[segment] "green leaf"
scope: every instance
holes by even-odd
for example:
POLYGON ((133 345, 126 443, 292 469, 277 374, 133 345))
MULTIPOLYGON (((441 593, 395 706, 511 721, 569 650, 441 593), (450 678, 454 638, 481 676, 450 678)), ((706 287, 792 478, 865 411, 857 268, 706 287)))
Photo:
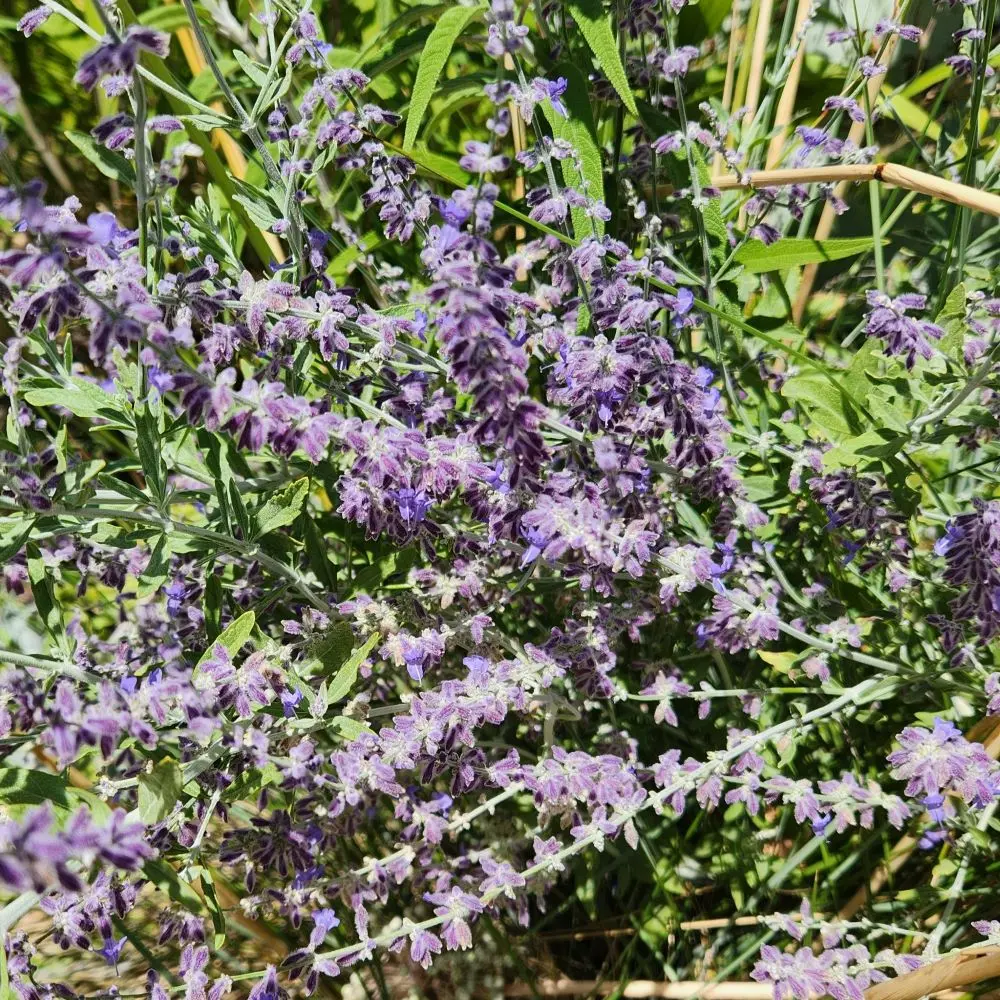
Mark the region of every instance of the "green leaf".
POLYGON ((736 251, 733 259, 751 272, 758 273, 786 269, 803 265, 841 259, 857 255, 872 250, 874 240, 870 237, 830 239, 821 241, 810 239, 786 238, 768 246, 758 240, 750 240, 736 251))
POLYGON ((309 479, 302 477, 283 490, 271 496, 263 506, 256 513, 256 531, 254 537, 257 538, 276 528, 292 524, 300 513, 309 491, 309 479))
POLYGON ((150 411, 148 406, 137 407, 135 419, 137 444, 137 449, 147 487, 159 505, 163 498, 166 475, 166 470, 163 464, 159 423, 157 419, 150 411))
POLYGON ((620 58, 610 19, 605 13, 600 0, 569 0, 567 6, 585 38, 602 71, 619 95, 626 107, 634 116, 638 117, 638 111, 624 67, 620 58))
POLYGON ((939 344, 942 353, 957 360, 962 359, 962 348, 967 332, 965 317, 967 290, 964 283, 960 283, 951 291, 935 321, 946 331, 939 344))
POLYGON ((27 546, 27 567, 35 608, 47 631, 57 642, 61 642, 63 637, 63 619, 61 607, 55 595, 52 578, 37 546, 32 543, 27 546))
POLYGON ((183 122, 188 123, 200 130, 209 131, 216 128, 231 128, 235 126, 233 121, 221 115, 210 115, 206 113, 179 116, 183 122))
POLYGON ((150 772, 141 774, 138 779, 138 817, 147 825, 153 825, 164 819, 170 813, 180 796, 183 782, 181 772, 176 762, 171 759, 165 759, 155 765, 150 772))
POLYGON ((189 27, 189 20, 185 9, 182 4, 157 6, 138 14, 138 19, 141 24, 166 32, 170 32, 189 27))
POLYGON ((374 732, 371 728, 360 721, 343 716, 336 716, 331 720, 333 724, 347 740, 352 742, 365 734, 370 734, 374 732))
POLYGON ((73 130, 66 130, 65 135, 79 150, 85 158, 95 165, 102 174, 127 186, 131 189, 135 188, 135 172, 133 167, 124 157, 105 148, 89 135, 73 130))
POLYGON ((31 389, 24 394, 25 401, 34 406, 44 406, 59 405, 81 418, 102 417, 113 420, 120 420, 123 416, 119 400, 96 385, 82 378, 74 376, 68 380, 68 384, 60 387, 31 389))
POLYGON ((178 877, 177 873, 166 862, 155 860, 146 862, 142 869, 143 875, 155 886, 167 895, 170 900, 182 906, 190 912, 200 915, 204 909, 200 898, 197 893, 178 877))
POLYGON ((215 645, 222 644, 232 657, 236 655, 249 638, 255 626, 255 615, 253 611, 248 611, 235 620, 222 632, 211 646, 203 653, 198 662, 195 669, 209 658, 215 645))
POLYGON ((438 80, 458 37, 472 19, 486 9, 484 3, 469 7, 456 5, 448 8, 441 16, 431 31, 421 55, 408 112, 403 147, 408 152, 415 143, 421 122, 433 96, 438 80))
POLYGON ((0 769, 0 803, 5 809, 11 807, 29 807, 47 803, 68 810, 72 805, 67 796, 67 786, 63 779, 51 773, 26 768, 10 767, 0 769))
POLYGON ((247 56, 244 52, 235 48, 232 52, 233 56, 247 75, 258 87, 262 87, 267 81, 267 77, 266 68, 258 64, 247 56))
POLYGON ((328 703, 334 703, 346 697, 354 685, 357 678, 358 669, 378 642, 380 637, 377 631, 361 646, 353 652, 329 683, 327 690, 328 703))
POLYGON ((162 534, 153 549, 148 563, 141 576, 136 596, 143 599, 158 591, 166 581, 169 572, 171 551, 170 544, 170 536, 162 534))
MULTIPOLYGON (((566 77, 568 84, 563 100, 569 115, 565 117, 556 111, 549 100, 543 101, 542 108, 556 139, 561 139, 573 147, 580 161, 582 170, 578 171, 572 159, 561 160, 561 167, 565 183, 574 189, 587 194, 589 198, 604 201, 604 179, 601 153, 597 140, 593 117, 587 93, 587 80, 574 64, 560 63, 554 69, 552 75, 566 77)), ((571 211, 575 237, 580 240, 593 235, 604 236, 604 222, 599 219, 590 219, 583 208, 573 207, 571 211)))
POLYGON ((9 526, 5 526, 5 530, 0 534, 0 563, 7 563, 18 554, 30 536, 34 527, 34 520, 30 520, 26 523, 17 522, 9 526))
POLYGON ((844 437, 852 435, 853 417, 843 394, 836 385, 829 382, 822 375, 796 375, 783 384, 781 391, 785 397, 806 407, 812 420, 820 427, 826 430, 835 443, 844 437))
POLYGON ((686 4, 681 12, 679 24, 679 40, 685 43, 699 44, 719 30, 732 7, 730 0, 699 0, 699 2, 686 4))

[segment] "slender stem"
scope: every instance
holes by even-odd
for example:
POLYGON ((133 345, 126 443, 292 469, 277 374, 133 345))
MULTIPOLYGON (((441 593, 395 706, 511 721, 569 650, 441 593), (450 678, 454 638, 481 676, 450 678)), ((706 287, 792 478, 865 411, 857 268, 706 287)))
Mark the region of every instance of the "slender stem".
MULTIPOLYGON (((116 520, 129 521, 158 528, 165 532, 173 531, 210 542, 220 548, 244 556, 247 560, 257 562, 276 575, 288 580, 301 596, 316 608, 326 613, 330 610, 329 605, 313 592, 297 571, 262 552, 259 547, 211 530, 160 516, 137 511, 111 510, 98 507, 83 507, 77 508, 53 506, 44 513, 48 516, 79 518, 85 520, 116 520)), ((0 500, 0 509, 13 513, 37 513, 0 500)))
MULTIPOLYGON (((248 135, 261 160, 262 165, 269 180, 283 196, 283 202, 288 196, 287 187, 258 127, 226 79, 216 58, 210 42, 196 14, 192 0, 182 0, 190 23, 206 62, 216 80, 222 94, 238 117, 241 130, 248 135)), ((301 227, 297 209, 294 205, 288 219, 292 247, 299 267, 300 276, 304 276, 305 267, 301 227)))
MULTIPOLYGON (((168 83, 158 76, 139 64, 136 71, 142 78, 156 86, 164 92, 184 102, 191 107, 204 113, 217 117, 219 113, 209 106, 199 101, 168 83)), ((42 4, 67 20, 93 40, 98 42, 102 40, 101 35, 75 14, 55 0, 41 0, 42 4)))

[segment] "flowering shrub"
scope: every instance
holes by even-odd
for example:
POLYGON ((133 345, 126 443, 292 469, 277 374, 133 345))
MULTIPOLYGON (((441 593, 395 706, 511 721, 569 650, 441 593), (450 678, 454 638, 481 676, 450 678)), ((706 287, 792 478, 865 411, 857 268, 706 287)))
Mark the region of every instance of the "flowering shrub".
POLYGON ((753 978, 784 997, 858 1000, 867 987, 966 945, 1000 942, 992 885, 1000 698, 1000 506, 996 447, 1000 300, 992 298, 997 174, 992 109, 996 0, 963 0, 856 23, 850 5, 572 0, 457 5, 242 3, 42 0, 2 42, 19 72, 0 76, 4 435, 0 445, 0 748, 1 993, 28 999, 110 996, 267 999, 354 987, 386 997, 430 987, 460 995, 557 970, 595 980, 753 978), (47 105, 32 82, 40 75, 61 95, 47 105))

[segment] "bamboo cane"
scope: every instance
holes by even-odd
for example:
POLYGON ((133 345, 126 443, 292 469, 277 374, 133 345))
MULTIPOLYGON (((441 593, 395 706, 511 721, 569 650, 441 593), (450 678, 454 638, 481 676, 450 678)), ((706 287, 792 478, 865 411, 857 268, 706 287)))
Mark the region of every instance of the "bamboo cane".
POLYGON ((783 150, 788 128, 795 108, 797 93, 805 58, 805 40, 798 37, 804 26, 812 6, 812 0, 799 0, 794 22, 793 37, 797 38, 797 50, 782 91, 775 114, 775 133, 770 143, 766 160, 766 168, 772 168, 779 162, 783 150))

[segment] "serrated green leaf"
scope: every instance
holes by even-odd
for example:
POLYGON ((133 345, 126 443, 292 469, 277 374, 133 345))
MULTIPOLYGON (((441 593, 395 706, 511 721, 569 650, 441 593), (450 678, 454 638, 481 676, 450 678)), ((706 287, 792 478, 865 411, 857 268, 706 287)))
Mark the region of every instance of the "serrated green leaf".
POLYGON ((252 81, 259 87, 264 86, 267 81, 267 77, 266 68, 258 64, 243 52, 239 49, 233 49, 232 55, 243 70, 252 81))
POLYGON ((255 517, 257 538, 276 528, 292 524, 296 519, 301 511, 309 490, 309 480, 303 477, 269 498, 265 504, 258 510, 255 517))
POLYGON ((347 740, 352 742, 365 734, 372 734, 374 731, 368 726, 360 721, 343 716, 336 716, 331 720, 332 724, 347 740))
POLYGON ((163 465, 159 425, 157 418, 150 411, 148 406, 137 407, 135 418, 137 450, 147 487, 158 504, 163 499, 166 475, 166 471, 163 465))
POLYGON ((567 7, 579 27, 602 71, 619 95, 626 107, 634 116, 638 117, 638 111, 625 69, 620 58, 610 19, 604 10, 600 0, 569 0, 567 7))
POLYGON ((832 261, 858 255, 872 249, 874 240, 870 237, 818 240, 794 238, 786 238, 768 246, 758 240, 750 240, 736 251, 733 259, 753 273, 781 270, 813 263, 832 261))
POLYGON ((35 608, 47 632, 59 643, 63 638, 63 617, 61 607, 55 595, 54 586, 50 573, 42 558, 40 551, 35 544, 29 543, 27 547, 27 567, 35 608))
POLYGON ((202 655, 197 663, 196 668, 201 666, 211 655, 215 644, 221 644, 229 653, 231 657, 236 655, 249 638, 255 626, 255 615, 253 611, 248 611, 232 622, 218 637, 215 641, 202 655))
POLYGON ((377 632, 368 638, 364 644, 356 649, 340 668, 329 684, 327 690, 327 697, 330 704, 336 703, 346 697, 356 682, 358 671, 361 665, 378 642, 380 637, 377 632))
POLYGON ((8 563, 24 546, 31 534, 34 526, 34 521, 30 520, 26 523, 18 522, 12 525, 6 526, 0 536, 0 563, 8 563))
POLYGON ((780 391, 788 399, 806 406, 813 421, 828 432, 834 442, 852 433, 852 417, 843 394, 836 385, 832 384, 820 375, 800 375, 787 380, 780 391))
POLYGON ((180 795, 183 782, 180 769, 175 761, 167 759, 156 764, 151 771, 141 774, 138 779, 138 812, 140 820, 147 825, 153 825, 164 819, 172 810, 180 795))
POLYGON ((31 389, 24 394, 25 401, 34 406, 61 406, 80 418, 104 417, 108 419, 121 419, 123 414, 119 400, 96 385, 82 378, 73 376, 69 379, 66 385, 60 387, 31 389))
POLYGON ((433 27, 422 52, 412 92, 405 130, 403 147, 408 153, 415 143, 423 117, 432 98, 439 78, 457 39, 471 20, 486 9, 486 5, 481 3, 469 7, 457 5, 449 8, 444 12, 433 27))
POLYGON ((13 807, 30 807, 47 803, 65 809, 70 809, 72 805, 67 796, 67 786, 64 780, 57 775, 42 771, 16 767, 0 768, 0 804, 6 809, 13 807))
POLYGON ((88 134, 72 130, 66 130, 65 135, 87 160, 94 164, 103 175, 126 185, 132 190, 135 186, 135 172, 133 166, 122 156, 105 148, 88 134))

